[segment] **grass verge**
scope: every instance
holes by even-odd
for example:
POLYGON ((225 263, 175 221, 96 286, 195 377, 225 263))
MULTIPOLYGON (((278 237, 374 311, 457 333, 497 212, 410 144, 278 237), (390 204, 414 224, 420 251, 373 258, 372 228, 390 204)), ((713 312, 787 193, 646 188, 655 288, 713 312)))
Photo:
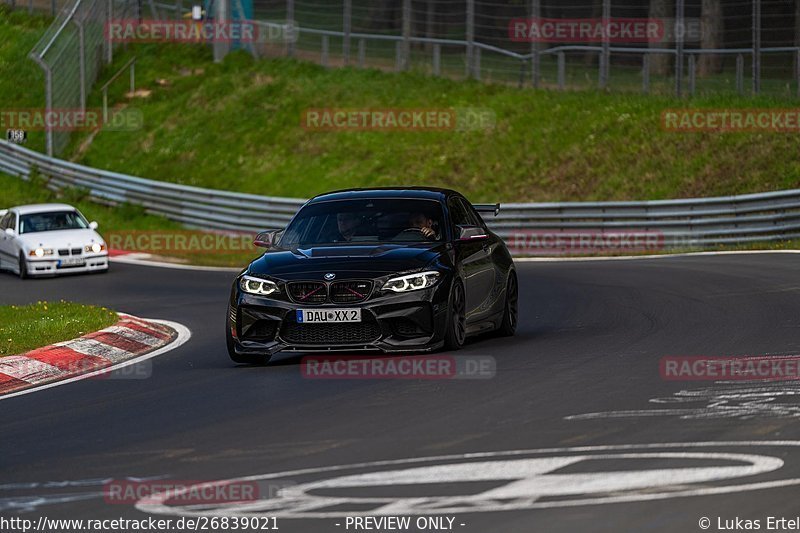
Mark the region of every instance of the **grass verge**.
POLYGON ((0 306, 0 356, 14 355, 58 342, 67 341, 112 325, 119 320, 116 313, 105 308, 64 301, 55 302, 38 302, 34 304, 20 306, 10 305, 0 306))

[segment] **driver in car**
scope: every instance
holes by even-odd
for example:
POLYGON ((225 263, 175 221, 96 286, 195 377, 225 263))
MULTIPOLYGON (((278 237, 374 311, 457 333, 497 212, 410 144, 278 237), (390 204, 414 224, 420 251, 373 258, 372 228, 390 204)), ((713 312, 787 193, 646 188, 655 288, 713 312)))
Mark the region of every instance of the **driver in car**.
POLYGON ((362 221, 358 214, 350 212, 341 212, 337 214, 337 227, 339 235, 334 238, 334 242, 347 241, 351 241, 362 221))
POLYGON ((412 230, 416 229, 426 238, 432 240, 436 238, 436 232, 433 228, 434 224, 433 220, 421 212, 415 212, 410 215, 409 220, 410 229, 412 230))

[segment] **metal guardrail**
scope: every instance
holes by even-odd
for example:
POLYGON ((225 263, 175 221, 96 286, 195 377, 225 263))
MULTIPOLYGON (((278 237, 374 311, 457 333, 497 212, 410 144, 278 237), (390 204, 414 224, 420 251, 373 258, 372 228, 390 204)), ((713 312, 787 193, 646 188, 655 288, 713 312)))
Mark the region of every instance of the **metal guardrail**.
MULTIPOLYGON (((708 198, 646 201, 600 202, 518 203, 502 204, 498 216, 486 219, 490 227, 509 242, 530 237, 584 235, 593 233, 657 233, 663 248, 699 248, 724 244, 738 244, 800 238, 800 189, 764 193, 708 198)), ((305 200, 265 196, 201 188, 151 180, 93 168, 54 158, 0 140, 0 172, 28 179, 34 169, 47 179, 47 186, 55 190, 70 187, 84 188, 95 201, 110 204, 127 203, 143 206, 148 213, 161 215, 189 226, 206 229, 255 231, 284 227, 305 200)))

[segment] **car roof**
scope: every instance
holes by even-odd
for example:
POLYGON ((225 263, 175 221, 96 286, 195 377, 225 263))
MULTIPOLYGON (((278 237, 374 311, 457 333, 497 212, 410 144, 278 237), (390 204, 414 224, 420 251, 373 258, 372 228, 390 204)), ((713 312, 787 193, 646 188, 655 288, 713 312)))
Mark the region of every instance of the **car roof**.
POLYGON ((453 194, 459 194, 454 191, 449 189, 422 187, 386 187, 382 188, 355 188, 329 192, 316 196, 308 202, 311 203, 333 200, 359 199, 376 198, 374 199, 385 198, 428 199, 441 201, 453 194))
POLYGON ((47 204, 32 204, 13 207, 8 210, 14 211, 21 215, 45 212, 64 211, 73 211, 77 210, 73 206, 66 204, 51 203, 47 204))

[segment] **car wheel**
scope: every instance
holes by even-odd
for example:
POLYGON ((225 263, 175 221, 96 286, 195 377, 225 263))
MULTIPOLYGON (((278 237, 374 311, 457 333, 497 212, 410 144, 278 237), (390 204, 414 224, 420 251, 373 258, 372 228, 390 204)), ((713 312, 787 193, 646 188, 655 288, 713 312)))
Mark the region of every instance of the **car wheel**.
POLYGON ((513 336, 517 327, 518 319, 518 287, 516 274, 512 271, 509 275, 507 284, 504 310, 503 317, 501 324, 497 331, 500 336, 513 336))
POLYGON ((226 320, 226 341, 228 353, 232 361, 241 364, 248 364, 255 365, 264 364, 269 361, 270 357, 265 355, 241 354, 236 353, 234 345, 234 341, 231 334, 231 325, 229 320, 226 320))
POLYGON ((448 350, 458 350, 463 346, 466 336, 466 306, 464 288, 460 281, 456 281, 451 292, 450 301, 450 307, 448 315, 448 322, 445 337, 445 348, 448 350))
POLYGON ((28 277, 27 262, 24 255, 20 252, 18 265, 19 269, 19 277, 22 279, 27 279, 28 277))

